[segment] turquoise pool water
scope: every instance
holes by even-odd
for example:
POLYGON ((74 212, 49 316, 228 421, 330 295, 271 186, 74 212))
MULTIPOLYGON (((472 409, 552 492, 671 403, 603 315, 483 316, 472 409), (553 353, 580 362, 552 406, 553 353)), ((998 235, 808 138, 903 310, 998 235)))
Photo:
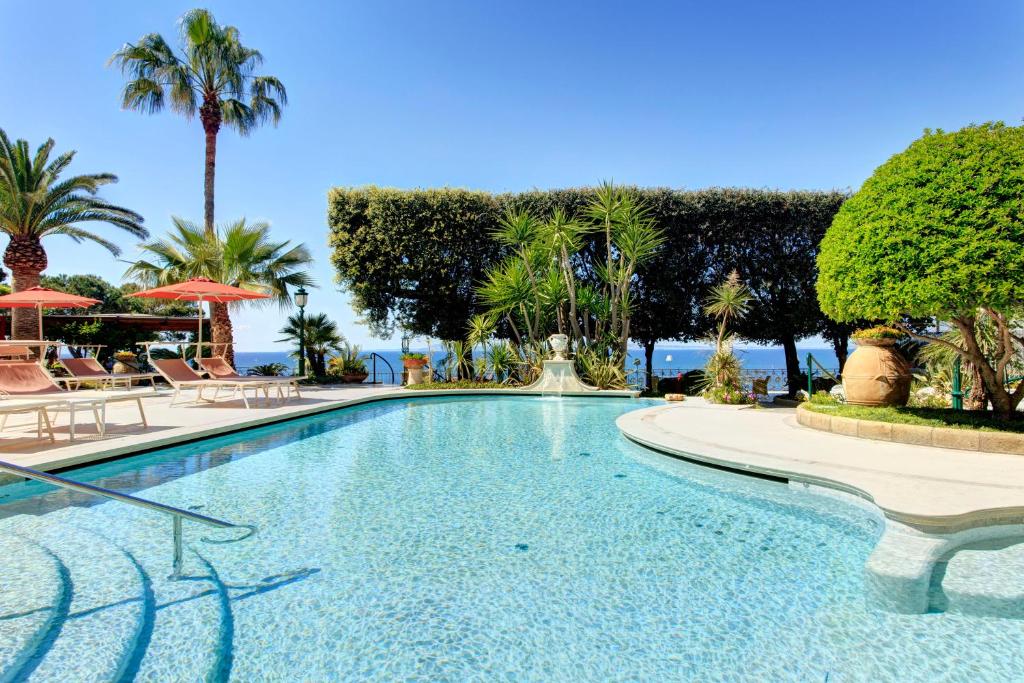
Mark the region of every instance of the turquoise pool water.
POLYGON ((170 581, 170 523, 160 515, 114 503, 101 503, 28 482, 0 488, 0 666, 9 680, 366 680, 495 681, 695 680, 706 681, 1015 681, 1024 669, 1024 621, 943 613, 907 616, 877 612, 864 604, 863 565, 882 528, 871 512, 772 482, 711 470, 651 453, 622 439, 613 419, 643 401, 514 398, 442 399, 382 402, 77 470, 67 475, 237 522, 256 524, 260 532, 242 543, 204 544, 207 529, 186 524, 187 579, 170 581))

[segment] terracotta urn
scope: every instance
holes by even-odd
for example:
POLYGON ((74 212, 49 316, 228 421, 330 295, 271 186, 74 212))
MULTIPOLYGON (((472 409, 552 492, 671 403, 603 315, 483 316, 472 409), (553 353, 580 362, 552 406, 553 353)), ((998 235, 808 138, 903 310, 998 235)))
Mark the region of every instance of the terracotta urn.
POLYGON ((908 363, 894 348, 895 339, 858 339, 855 351, 849 356, 842 373, 843 390, 848 404, 867 406, 901 406, 906 404, 909 398, 912 377, 908 363))
POLYGON ((350 373, 342 375, 342 379, 344 383, 361 383, 365 381, 368 377, 368 373, 350 373))

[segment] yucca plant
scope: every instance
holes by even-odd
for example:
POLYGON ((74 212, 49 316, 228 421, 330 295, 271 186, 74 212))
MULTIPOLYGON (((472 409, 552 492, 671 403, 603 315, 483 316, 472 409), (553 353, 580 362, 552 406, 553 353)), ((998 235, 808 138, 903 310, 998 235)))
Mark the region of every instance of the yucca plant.
POLYGON ((621 389, 626 387, 627 381, 623 359, 616 354, 606 355, 593 349, 588 348, 581 350, 577 353, 576 360, 584 380, 599 389, 621 389))
POLYGON ((507 382, 511 380, 513 372, 518 361, 517 354, 510 343, 502 341, 492 344, 488 358, 493 376, 493 379, 498 382, 507 382))

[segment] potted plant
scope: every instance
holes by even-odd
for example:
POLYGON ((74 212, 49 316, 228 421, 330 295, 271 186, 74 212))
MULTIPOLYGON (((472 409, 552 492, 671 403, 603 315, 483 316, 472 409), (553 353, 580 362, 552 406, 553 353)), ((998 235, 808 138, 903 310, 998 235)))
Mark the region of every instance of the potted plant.
POLYGON ((129 351, 118 351, 113 354, 114 361, 113 374, 130 374, 140 372, 140 365, 136 354, 129 351))
POLYGON ((365 361, 360 355, 360 347, 346 344, 341 347, 341 353, 331 358, 328 364, 328 374, 336 376, 340 376, 343 383, 360 383, 366 380, 368 374, 365 361))
POLYGON ((851 336, 858 346, 847 360, 842 373, 843 388, 847 404, 873 406, 901 406, 906 404, 909 398, 912 376, 908 362, 894 348, 897 342, 907 335, 892 327, 879 326, 855 331, 851 336))
POLYGON ((420 353, 412 353, 408 352, 402 354, 400 357, 404 367, 407 371, 407 384, 418 384, 423 382, 423 367, 428 361, 426 354, 420 353))

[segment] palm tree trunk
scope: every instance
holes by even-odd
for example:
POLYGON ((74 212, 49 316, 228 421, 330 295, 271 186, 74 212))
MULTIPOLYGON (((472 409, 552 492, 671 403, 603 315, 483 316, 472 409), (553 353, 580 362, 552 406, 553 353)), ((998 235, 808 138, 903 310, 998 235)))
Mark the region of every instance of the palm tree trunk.
MULTIPOLYGON (((19 292, 39 285, 41 273, 48 266, 48 259, 38 237, 15 235, 11 239, 4 253, 3 260, 4 264, 12 273, 12 292, 19 292)), ((11 339, 33 340, 39 338, 38 312, 33 308, 14 308, 12 314, 11 339)))
POLYGON ((204 225, 208 234, 212 234, 215 229, 214 203, 217 135, 222 121, 222 116, 219 104, 216 100, 206 100, 200 109, 200 115, 205 134, 204 189, 204 225))
POLYGON ((210 302, 211 314, 211 340, 215 345, 224 344, 224 355, 227 361, 234 367, 233 335, 233 329, 228 310, 228 305, 225 303, 220 303, 210 302))

